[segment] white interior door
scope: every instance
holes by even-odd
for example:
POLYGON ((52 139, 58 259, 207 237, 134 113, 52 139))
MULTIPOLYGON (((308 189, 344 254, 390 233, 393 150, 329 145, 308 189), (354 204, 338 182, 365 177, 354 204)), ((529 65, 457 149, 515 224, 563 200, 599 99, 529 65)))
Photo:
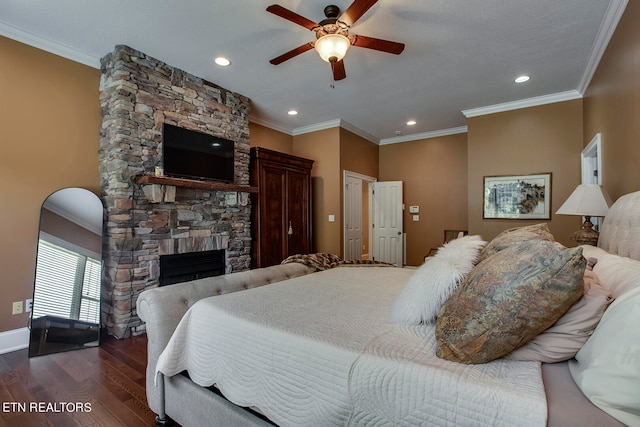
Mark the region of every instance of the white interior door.
POLYGON ((400 267, 403 265, 403 217, 402 213, 403 203, 403 185, 402 181, 389 181, 387 182, 377 182, 373 183, 373 222, 372 226, 373 256, 373 260, 388 262, 400 267))
POLYGON ((362 259, 362 238, 363 234, 362 223, 362 190, 363 182, 360 178, 350 175, 346 175, 345 180, 345 253, 344 258, 348 260, 358 259, 362 259))

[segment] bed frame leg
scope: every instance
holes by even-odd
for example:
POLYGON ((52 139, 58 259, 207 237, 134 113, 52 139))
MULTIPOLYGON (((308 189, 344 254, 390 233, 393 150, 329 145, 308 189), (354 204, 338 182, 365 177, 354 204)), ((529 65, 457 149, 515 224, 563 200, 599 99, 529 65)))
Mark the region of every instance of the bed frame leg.
POLYGON ((165 408, 165 391, 164 376, 160 371, 158 374, 158 386, 160 389, 160 393, 161 397, 160 402, 160 410, 155 419, 155 423, 157 427, 170 426, 172 425, 171 419, 166 415, 165 408))
POLYGON ((156 427, 168 427, 173 425, 173 424, 172 420, 168 417, 167 418, 166 413, 162 418, 160 415, 156 415, 155 419, 155 423, 156 427))

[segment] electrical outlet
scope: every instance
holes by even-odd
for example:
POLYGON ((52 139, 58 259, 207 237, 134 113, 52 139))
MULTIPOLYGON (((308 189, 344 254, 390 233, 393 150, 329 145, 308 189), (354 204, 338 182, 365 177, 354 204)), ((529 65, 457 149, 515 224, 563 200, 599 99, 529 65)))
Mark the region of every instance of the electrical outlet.
POLYGON ((17 302, 13 302, 13 308, 12 313, 13 315, 20 314, 23 312, 23 302, 21 301, 15 301, 17 302))
POLYGON ((32 299, 28 299, 26 300, 25 301, 25 311, 27 312, 31 312, 32 310, 33 305, 33 301, 32 299))

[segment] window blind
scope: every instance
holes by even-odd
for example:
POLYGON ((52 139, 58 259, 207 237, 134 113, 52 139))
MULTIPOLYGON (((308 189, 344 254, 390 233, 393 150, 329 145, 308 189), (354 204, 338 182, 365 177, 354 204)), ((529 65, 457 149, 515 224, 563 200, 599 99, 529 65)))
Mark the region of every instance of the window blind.
POLYGON ((100 286, 101 266, 99 261, 40 239, 38 249, 38 258, 36 272, 33 312, 33 318, 48 315, 86 321, 93 323, 99 323, 100 306, 100 286))

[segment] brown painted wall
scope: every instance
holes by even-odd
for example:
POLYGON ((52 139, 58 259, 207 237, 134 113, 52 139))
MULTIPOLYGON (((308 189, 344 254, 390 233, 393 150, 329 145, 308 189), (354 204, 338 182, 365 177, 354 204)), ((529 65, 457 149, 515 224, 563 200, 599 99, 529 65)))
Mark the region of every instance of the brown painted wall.
POLYGON ((41 209, 40 226, 40 231, 44 232, 65 241, 100 255, 102 251, 102 234, 97 234, 47 209, 41 209))
POLYGON ((340 239, 342 215, 341 201, 340 140, 340 132, 338 127, 292 137, 293 139, 293 154, 302 157, 315 160, 312 171, 314 240, 314 251, 340 254, 342 245, 340 239), (334 215, 335 221, 330 223, 327 216, 334 215))
POLYGON ((582 126, 582 100, 576 100, 470 118, 468 122, 468 186, 469 228, 470 234, 480 234, 487 240, 492 238, 504 229, 541 222, 540 220, 507 220, 483 219, 482 205, 483 199, 483 177, 497 175, 522 175, 552 172, 551 210, 551 220, 546 221, 557 240, 566 245, 575 246, 575 242, 568 240, 569 233, 580 229, 580 217, 554 215, 556 211, 580 182, 580 153, 583 147, 582 126))
MULTIPOLYGON (((584 102, 574 101, 469 119, 467 145, 459 141, 460 135, 379 147, 379 180, 405 180, 405 205, 420 204, 420 222, 413 223, 407 211, 405 216, 410 264, 420 264, 422 253, 442 242, 442 229, 463 227, 468 213, 469 230, 489 239, 502 229, 526 222, 482 220, 481 201, 482 176, 487 175, 553 171, 552 213, 556 210, 580 180, 579 152, 597 131, 603 134, 604 185, 614 199, 623 194, 640 189, 640 145, 637 140, 640 124, 640 55, 640 29, 633 20, 640 15, 640 3, 630 2, 587 91, 584 102), (465 179, 443 195, 428 197, 442 185, 441 174, 430 173, 423 163, 440 158, 456 158, 463 146, 467 153, 461 164, 465 164, 454 177, 465 179), (418 167, 414 170, 403 162, 415 159, 418 167), (443 210, 442 199, 450 206, 469 206, 443 210), (446 147, 450 139, 456 148, 446 147)), ((0 292, 3 296, 0 308, 0 332, 27 326, 27 314, 11 316, 11 302, 30 298, 32 293, 40 205, 48 195, 59 188, 77 186, 99 192, 98 163, 98 132, 100 117, 98 97, 99 71, 5 38, 0 37, 0 130, 0 198, 12 208, 0 211, 0 239, 11 244, 0 247, 0 292)), ((251 145, 266 147, 316 160, 314 167, 316 250, 341 253, 341 132, 337 128, 294 137, 251 123, 251 145), (327 214, 336 215, 336 223, 328 223, 327 214)), ((551 223, 552 232, 562 241, 572 245, 565 236, 579 228, 580 219, 553 215, 551 223)))
POLYGON ((437 248, 443 243, 444 229, 466 229, 467 223, 467 139, 466 133, 409 142, 379 146, 380 181, 403 181, 405 211, 404 212, 404 230, 406 234, 407 265, 421 265, 430 248, 437 248), (420 209, 418 222, 413 221, 408 207, 412 205, 417 205, 420 209))
POLYGON ((361 174, 377 178, 379 171, 378 145, 367 140, 347 130, 340 128, 340 164, 341 170, 347 170, 361 174))
POLYGON ((640 79, 640 27, 637 22, 640 15, 640 2, 630 0, 584 97, 584 140, 585 146, 597 132, 602 134, 603 185, 614 200, 623 194, 640 190, 640 79))
POLYGON ((28 323, 28 314, 11 315, 12 302, 32 298, 40 211, 41 205, 49 194, 63 187, 84 187, 99 194, 98 162, 100 107, 98 98, 99 82, 99 70, 82 65, 5 38, 0 36, 0 94, 0 127, 2 134, 0 145, 0 198, 5 209, 0 210, 0 268, 0 292, 3 296, 0 308, 0 332, 26 327, 28 323))
MULTIPOLYGON (((347 130, 340 128, 340 167, 341 181, 344 177, 343 171, 349 171, 372 177, 377 179, 379 172, 379 146, 347 130)), ((369 253, 368 198, 368 187, 367 183, 363 183, 363 231, 362 235, 363 249, 363 254, 369 253)), ((342 251, 339 255, 344 256, 344 218, 341 216, 341 230, 340 239, 342 251)), ((343 212, 344 188, 344 182, 342 182, 340 188, 341 212, 343 212)))
POLYGON ((250 147, 261 147, 288 154, 293 154, 293 137, 282 132, 280 132, 258 124, 250 122, 249 124, 250 138, 250 147))

